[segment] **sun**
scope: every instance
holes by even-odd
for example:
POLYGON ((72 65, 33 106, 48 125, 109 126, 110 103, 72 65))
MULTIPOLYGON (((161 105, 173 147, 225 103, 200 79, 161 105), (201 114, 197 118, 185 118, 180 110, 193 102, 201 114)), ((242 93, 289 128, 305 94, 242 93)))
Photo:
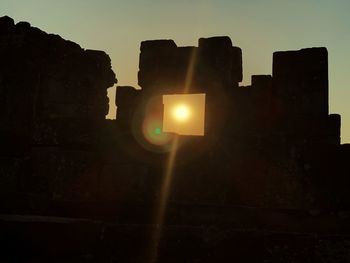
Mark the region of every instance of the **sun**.
POLYGON ((183 104, 178 104, 180 105, 176 105, 173 110, 173 115, 174 119, 180 122, 185 122, 189 119, 191 115, 191 111, 189 107, 187 105, 183 104))
POLYGON ((163 104, 162 133, 174 133, 180 135, 204 136, 205 114, 205 100, 206 94, 202 93, 195 94, 175 94, 163 95, 163 104))

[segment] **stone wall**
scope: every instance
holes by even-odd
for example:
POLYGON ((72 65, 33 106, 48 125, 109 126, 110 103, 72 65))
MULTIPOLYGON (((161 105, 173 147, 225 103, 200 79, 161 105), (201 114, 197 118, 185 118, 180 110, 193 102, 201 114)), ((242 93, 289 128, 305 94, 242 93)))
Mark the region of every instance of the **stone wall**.
POLYGON ((109 57, 104 51, 85 50, 76 43, 62 39, 60 36, 46 33, 26 22, 15 23, 10 17, 0 17, 0 141, 1 145, 0 156, 1 161, 0 186, 1 191, 16 193, 21 192, 43 194, 51 198, 71 198, 80 199, 96 197, 96 182, 100 164, 96 149, 100 140, 98 135, 100 127, 105 127, 105 117, 108 112, 108 104, 107 89, 116 83, 115 75, 111 68, 111 62, 109 57))
MULTIPOLYGON (((200 38, 198 47, 179 47, 171 40, 161 40, 145 41, 141 43, 139 71, 139 84, 142 89, 137 91, 129 87, 120 87, 116 95, 119 115, 116 120, 122 124, 129 120, 129 129, 134 129, 130 122, 152 98, 163 94, 206 93, 206 133, 203 139, 189 140, 182 138, 184 142, 179 152, 181 159, 192 160, 187 162, 178 160, 179 170, 175 169, 172 200, 182 202, 209 202, 227 204, 240 204, 297 208, 304 208, 323 205, 317 199, 319 188, 315 186, 318 176, 304 169, 311 161, 308 153, 317 149, 340 148, 340 115, 328 113, 328 54, 326 48, 313 48, 296 51, 274 52, 273 57, 273 75, 253 75, 250 87, 239 86, 242 76, 242 53, 240 48, 232 46, 231 40, 227 37, 200 38), (198 148, 204 152, 198 156, 198 148), (179 163, 186 163, 183 168, 179 163)), ((329 159, 330 165, 336 165, 334 159, 329 159)), ((147 116, 137 116, 140 122, 147 116)))
MULTIPOLYGON (((234 46, 228 37, 201 38, 197 47, 179 47, 171 40, 145 41, 141 43, 139 80, 141 91, 127 86, 117 88, 116 103, 118 107, 118 117, 116 121, 104 120, 108 108, 106 89, 116 82, 109 58, 104 52, 84 50, 74 43, 53 35, 47 34, 23 22, 16 24, 8 16, 0 19, 0 38, 2 59, 0 63, 1 120, 0 185, 2 193, 16 193, 37 195, 52 201, 105 202, 113 201, 119 204, 134 202, 157 203, 169 154, 157 151, 157 146, 148 147, 142 134, 142 123, 149 101, 169 93, 183 93, 187 84, 190 92, 203 92, 207 94, 206 135, 202 138, 182 137, 175 162, 172 188, 168 199, 173 203, 240 205, 302 209, 309 209, 313 207, 325 207, 322 194, 327 188, 326 182, 332 166, 336 170, 339 182, 347 181, 337 167, 346 167, 344 161, 349 152, 340 146, 340 115, 328 115, 327 51, 323 47, 298 51, 278 52, 274 54, 273 75, 253 75, 250 87, 239 86, 242 76, 242 53, 240 48, 234 46), (333 158, 320 154, 329 149, 334 149, 333 158), (318 162, 329 164, 324 169, 318 162)), ((348 206, 348 194, 337 184, 329 194, 335 193, 341 188, 339 205, 348 206)))

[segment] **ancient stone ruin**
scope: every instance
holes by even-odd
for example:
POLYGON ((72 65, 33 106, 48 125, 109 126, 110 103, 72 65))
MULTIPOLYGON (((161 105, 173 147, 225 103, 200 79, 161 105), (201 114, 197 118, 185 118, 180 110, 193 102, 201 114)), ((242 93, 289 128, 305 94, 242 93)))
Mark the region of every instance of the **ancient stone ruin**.
POLYGON ((350 157, 350 146, 340 144, 340 115, 328 113, 328 54, 326 48, 313 48, 273 53, 273 75, 254 75, 250 86, 239 86, 242 79, 242 50, 232 45, 230 37, 200 38, 197 47, 179 47, 171 40, 142 41, 138 77, 140 89, 129 87, 116 87, 117 120, 105 120, 108 109, 107 89, 117 82, 109 56, 102 51, 87 50, 56 35, 46 33, 25 22, 14 23, 10 17, 0 17, 0 241, 0 261, 11 262, 148 262, 148 252, 157 246, 157 262, 347 262, 350 258, 349 235, 350 181, 347 170, 350 157), (206 93, 206 124, 204 137, 180 137, 162 221, 155 217, 164 198, 163 188, 170 152, 150 143, 143 137, 142 124, 149 113, 149 101, 152 101, 151 110, 161 115, 161 95, 179 93, 206 93), (152 236, 162 230, 154 246, 152 236))

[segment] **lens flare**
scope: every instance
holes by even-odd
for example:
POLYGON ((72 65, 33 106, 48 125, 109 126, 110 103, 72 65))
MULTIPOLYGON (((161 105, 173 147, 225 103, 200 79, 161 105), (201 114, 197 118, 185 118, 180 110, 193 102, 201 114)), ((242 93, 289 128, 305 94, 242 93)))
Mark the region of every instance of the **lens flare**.
POLYGON ((143 103, 138 106, 133 113, 132 122, 132 133, 138 144, 148 151, 155 153, 162 153, 169 152, 170 150, 173 138, 173 134, 163 132, 162 96, 153 96, 143 103))
POLYGON ((172 135, 168 133, 164 133, 162 129, 162 122, 158 116, 149 115, 143 120, 142 127, 142 138, 138 140, 144 148, 150 151, 155 152, 166 152, 170 151, 171 143, 173 139, 172 135))

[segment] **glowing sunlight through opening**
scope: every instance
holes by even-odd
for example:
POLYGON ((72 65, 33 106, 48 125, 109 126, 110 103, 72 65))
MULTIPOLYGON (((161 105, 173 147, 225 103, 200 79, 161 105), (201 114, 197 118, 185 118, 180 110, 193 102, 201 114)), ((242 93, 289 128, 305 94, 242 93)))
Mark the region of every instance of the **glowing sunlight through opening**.
POLYGON ((187 105, 183 104, 178 104, 180 105, 176 105, 173 110, 173 117, 174 117, 176 121, 183 122, 185 122, 189 120, 191 114, 191 110, 190 109, 187 105))
POLYGON ((199 93, 201 94, 183 94, 163 95, 163 103, 164 107, 163 116, 163 132, 168 133, 173 133, 181 135, 203 136, 205 128, 205 94, 199 93))

